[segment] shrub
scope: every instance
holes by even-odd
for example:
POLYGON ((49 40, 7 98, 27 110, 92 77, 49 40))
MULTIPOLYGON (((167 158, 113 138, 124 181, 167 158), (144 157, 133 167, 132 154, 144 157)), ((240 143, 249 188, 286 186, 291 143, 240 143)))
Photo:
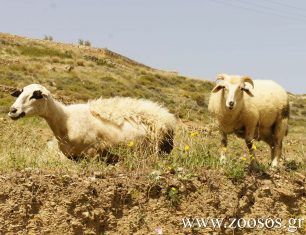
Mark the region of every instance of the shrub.
POLYGON ((85 66, 84 61, 83 60, 79 60, 75 63, 77 63, 77 66, 85 66))
POLYGON ((89 47, 91 46, 91 42, 87 40, 84 42, 85 47, 86 46, 90 46, 89 47))
POLYGON ((83 39, 79 39, 78 42, 79 45, 84 45, 84 40, 83 39))
POLYGON ((49 35, 45 35, 43 39, 49 41, 53 41, 53 37, 49 35))
POLYGON ((57 57, 53 57, 51 61, 53 62, 51 63, 59 63, 60 61, 61 60, 57 57))

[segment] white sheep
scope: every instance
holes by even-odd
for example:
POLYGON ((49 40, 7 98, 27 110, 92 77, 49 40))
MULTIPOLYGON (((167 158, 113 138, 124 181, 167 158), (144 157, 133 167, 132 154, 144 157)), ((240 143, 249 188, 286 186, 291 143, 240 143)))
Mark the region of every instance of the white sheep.
MULTIPOLYGON (((270 145, 272 161, 271 166, 276 167, 280 158, 282 149, 282 141, 288 130, 289 106, 288 97, 286 91, 278 84, 270 80, 253 80, 247 76, 243 76, 220 74, 217 78, 218 82, 212 91, 209 101, 208 110, 217 119, 222 136, 221 147, 222 145, 221 157, 221 161, 225 160, 225 155, 227 144, 227 134, 234 133, 240 137, 245 139, 248 148, 253 159, 254 158, 253 147, 254 149, 253 140, 262 140, 270 145)), ((256 163, 255 159, 251 163, 256 163)))
POLYGON ((44 86, 37 84, 32 84, 16 91, 11 95, 18 98, 11 107, 9 115, 13 120, 26 116, 31 116, 36 115, 45 119, 52 130, 58 142, 60 150, 69 158, 74 159, 84 155, 96 154, 97 153, 102 154, 109 147, 117 144, 131 141, 144 140, 154 145, 155 151, 170 153, 173 147, 173 137, 176 124, 176 119, 173 114, 169 113, 167 109, 155 103, 148 100, 117 97, 106 99, 101 98, 84 104, 79 104, 65 105, 53 99, 51 94, 44 86))

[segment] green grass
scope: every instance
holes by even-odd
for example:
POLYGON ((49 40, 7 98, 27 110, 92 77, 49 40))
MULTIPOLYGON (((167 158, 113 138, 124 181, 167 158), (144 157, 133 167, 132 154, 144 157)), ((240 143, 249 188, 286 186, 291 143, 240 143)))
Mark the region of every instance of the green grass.
POLYGON ((22 45, 18 47, 19 50, 21 55, 33 57, 44 57, 48 56, 51 57, 68 58, 72 58, 72 54, 70 51, 62 52, 59 50, 52 48, 44 47, 42 46, 40 47, 36 45, 22 45))

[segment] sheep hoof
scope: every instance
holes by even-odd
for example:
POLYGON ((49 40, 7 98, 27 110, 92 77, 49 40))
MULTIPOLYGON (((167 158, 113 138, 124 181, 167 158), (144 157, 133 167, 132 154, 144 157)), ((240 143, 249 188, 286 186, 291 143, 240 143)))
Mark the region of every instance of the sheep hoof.
POLYGON ((273 173, 279 172, 280 169, 279 169, 278 165, 273 165, 271 164, 269 168, 269 170, 272 174, 273 173))
POLYGON ((271 168, 277 168, 278 167, 278 163, 277 159, 273 159, 271 163, 270 169, 271 168))

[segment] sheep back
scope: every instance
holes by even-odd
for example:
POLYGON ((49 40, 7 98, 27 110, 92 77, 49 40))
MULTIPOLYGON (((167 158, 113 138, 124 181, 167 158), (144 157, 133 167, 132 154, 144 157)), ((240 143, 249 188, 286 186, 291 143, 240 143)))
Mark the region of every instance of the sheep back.
POLYGON ((278 84, 276 82, 269 80, 254 80, 254 89, 248 87, 254 95, 254 98, 244 94, 245 105, 245 109, 248 110, 248 106, 251 108, 256 109, 259 115, 259 124, 263 126, 270 126, 274 123, 277 118, 289 118, 289 104, 287 92, 278 84))
POLYGON ((126 121, 140 125, 144 126, 147 131, 151 134, 157 134, 160 132, 167 132, 174 129, 176 124, 176 119, 173 114, 169 113, 167 109, 163 107, 158 104, 148 100, 139 99, 135 99, 127 97, 112 97, 114 98, 104 99, 101 98, 97 100, 89 102, 90 111, 94 116, 99 118, 104 121, 111 123, 119 127, 126 121))

